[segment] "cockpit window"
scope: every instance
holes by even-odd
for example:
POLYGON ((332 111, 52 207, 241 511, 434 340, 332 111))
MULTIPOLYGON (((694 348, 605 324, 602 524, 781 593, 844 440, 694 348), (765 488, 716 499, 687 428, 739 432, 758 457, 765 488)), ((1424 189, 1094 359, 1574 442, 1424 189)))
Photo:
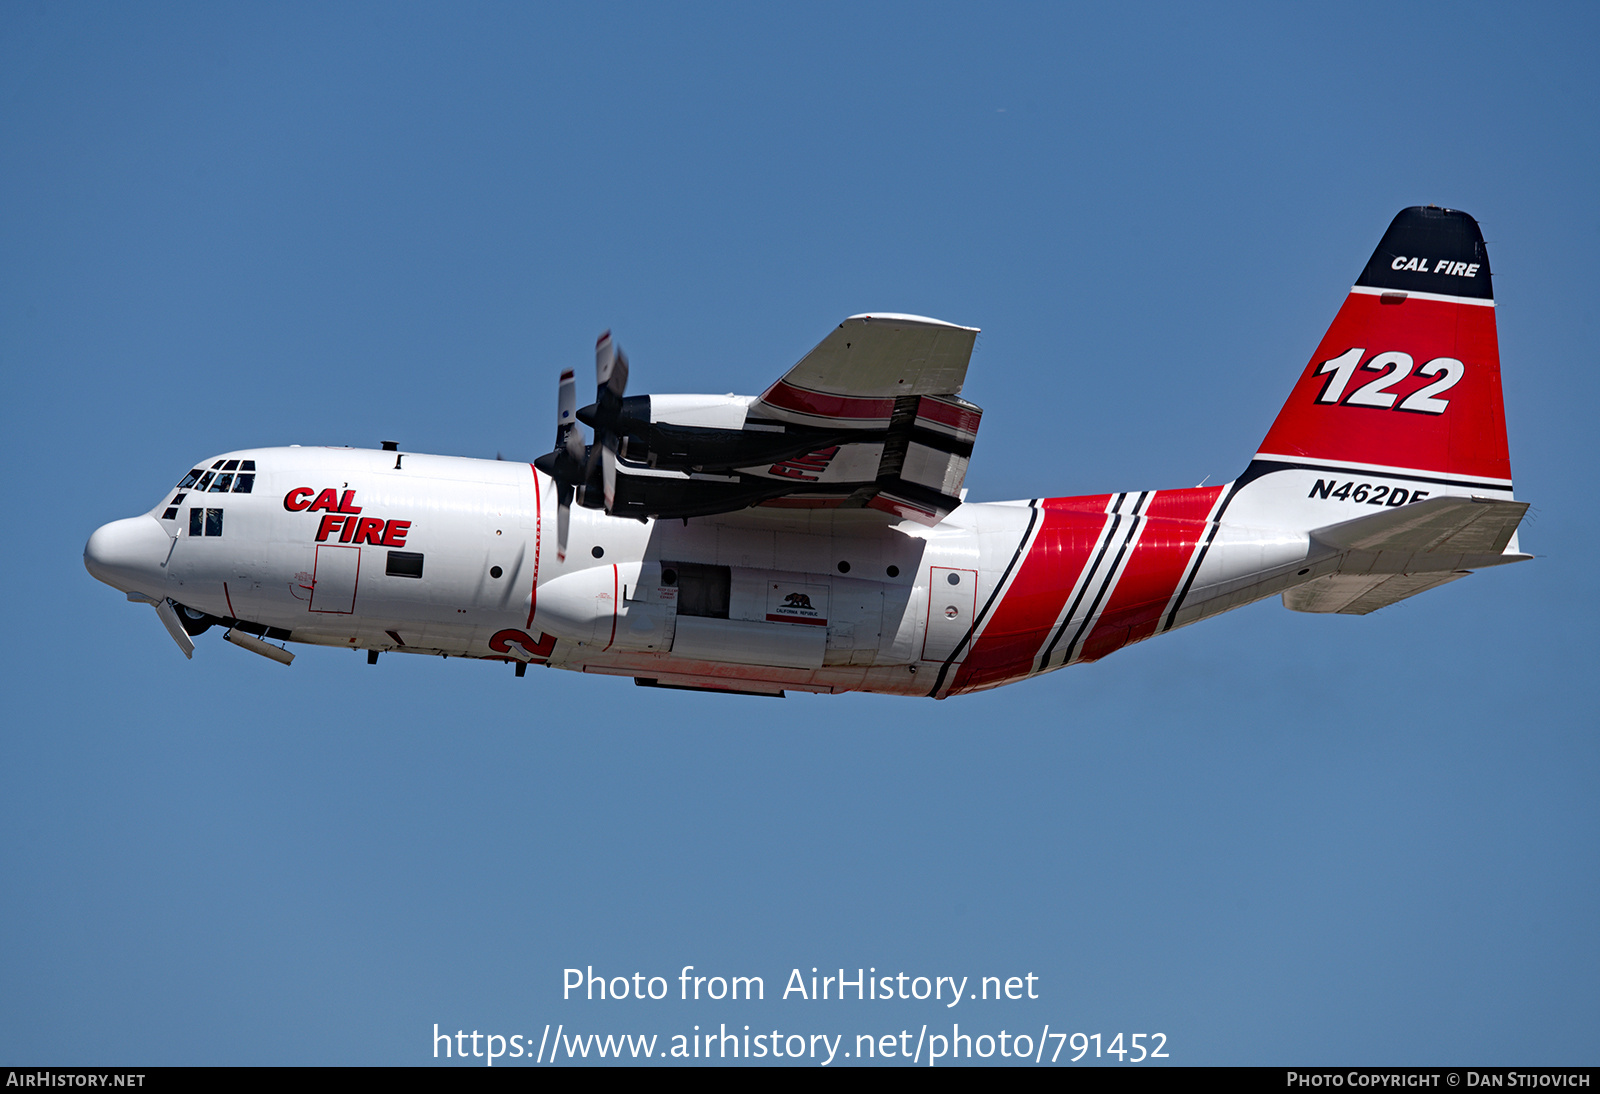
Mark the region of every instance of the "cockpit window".
POLYGON ((176 487, 180 490, 194 488, 198 491, 252 493, 256 460, 215 460, 209 471, 202 469, 193 469, 187 473, 176 487), (245 474, 230 474, 236 470, 245 474))

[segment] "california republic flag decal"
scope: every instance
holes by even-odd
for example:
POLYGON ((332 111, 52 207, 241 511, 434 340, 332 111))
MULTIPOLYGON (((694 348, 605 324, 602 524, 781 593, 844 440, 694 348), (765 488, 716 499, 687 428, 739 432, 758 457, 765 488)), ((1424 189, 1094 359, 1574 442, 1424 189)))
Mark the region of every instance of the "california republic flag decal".
POLYGON ((823 626, 827 625, 828 587, 824 585, 802 584, 776 581, 769 583, 767 621, 807 624, 823 626))

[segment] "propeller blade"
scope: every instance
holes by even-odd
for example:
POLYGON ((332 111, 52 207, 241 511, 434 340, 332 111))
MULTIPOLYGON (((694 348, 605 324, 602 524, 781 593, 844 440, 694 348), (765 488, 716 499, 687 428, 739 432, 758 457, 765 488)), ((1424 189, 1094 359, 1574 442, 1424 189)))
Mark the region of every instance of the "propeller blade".
POLYGON ((594 445, 589 454, 585 470, 585 481, 591 480, 598 466, 602 469, 607 511, 612 507, 615 482, 615 460, 619 443, 618 428, 629 369, 626 356, 606 331, 599 337, 596 347, 596 372, 597 392, 593 422, 595 432, 594 445))
POLYGON ((560 374, 558 393, 558 415, 555 448, 570 447, 569 439, 576 423, 576 396, 574 370, 568 368, 560 374))
POLYGON ((602 392, 607 391, 619 398, 624 394, 629 372, 626 354, 621 349, 613 340, 610 331, 605 331, 598 340, 596 347, 596 377, 597 389, 602 392))
POLYGON ((597 387, 604 387, 610 378, 616 357, 616 348, 609 330, 602 333, 597 340, 596 349, 596 377, 597 387))
POLYGON ((584 481, 588 477, 585 458, 586 446, 576 418, 576 391, 574 370, 566 369, 559 376, 556 439, 554 453, 538 462, 547 470, 554 482, 557 501, 557 546, 558 560, 564 561, 570 532, 571 508, 576 491, 582 489, 584 481))
MULTIPOLYGON (((619 401, 624 394, 629 373, 628 361, 624 352, 617 346, 614 360, 603 384, 619 401)), ((620 401, 617 409, 620 410, 620 401)))
POLYGON ((571 505, 573 498, 573 486, 557 482, 556 488, 558 507, 557 532, 557 547, 558 561, 564 561, 569 540, 571 516, 571 505))

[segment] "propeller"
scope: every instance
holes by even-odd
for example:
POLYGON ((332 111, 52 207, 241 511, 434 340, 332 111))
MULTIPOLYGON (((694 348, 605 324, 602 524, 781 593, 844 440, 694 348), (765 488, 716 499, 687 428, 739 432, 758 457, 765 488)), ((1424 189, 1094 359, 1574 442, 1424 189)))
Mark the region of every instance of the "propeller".
POLYGON ((590 496, 598 471, 606 511, 611 511, 615 494, 617 448, 620 442, 619 428, 628 372, 627 356, 615 345, 608 330, 599 337, 596 347, 596 371, 597 393, 594 414, 589 420, 595 431, 594 445, 587 447, 578 428, 575 375, 572 369, 562 371, 559 383, 555 447, 551 455, 537 462, 554 479, 558 505, 557 544, 558 559, 564 561, 569 538, 571 506, 575 500, 586 507, 598 508, 590 496))
POLYGON ((585 477, 585 445, 577 426, 574 370, 568 369, 562 372, 559 380, 557 424, 551 476, 555 483, 558 506, 557 546, 559 559, 564 562, 570 529, 570 510, 575 491, 585 477))
POLYGON ((597 394, 592 424, 595 431, 595 443, 589 453, 585 481, 590 481, 598 463, 601 469, 605 508, 608 513, 614 506, 617 450, 620 439, 618 429, 628 374, 627 358, 607 331, 598 338, 596 348, 596 372, 597 394))

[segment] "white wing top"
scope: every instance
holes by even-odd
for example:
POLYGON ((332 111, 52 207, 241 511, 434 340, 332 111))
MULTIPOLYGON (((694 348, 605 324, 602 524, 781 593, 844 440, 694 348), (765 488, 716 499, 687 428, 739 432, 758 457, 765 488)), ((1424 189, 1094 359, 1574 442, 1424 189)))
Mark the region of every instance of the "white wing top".
POLYGON ((845 320, 760 397, 752 412, 779 419, 814 424, 845 422, 852 425, 887 427, 897 398, 926 395, 959 395, 979 330, 920 316, 889 313, 855 315, 845 320))

